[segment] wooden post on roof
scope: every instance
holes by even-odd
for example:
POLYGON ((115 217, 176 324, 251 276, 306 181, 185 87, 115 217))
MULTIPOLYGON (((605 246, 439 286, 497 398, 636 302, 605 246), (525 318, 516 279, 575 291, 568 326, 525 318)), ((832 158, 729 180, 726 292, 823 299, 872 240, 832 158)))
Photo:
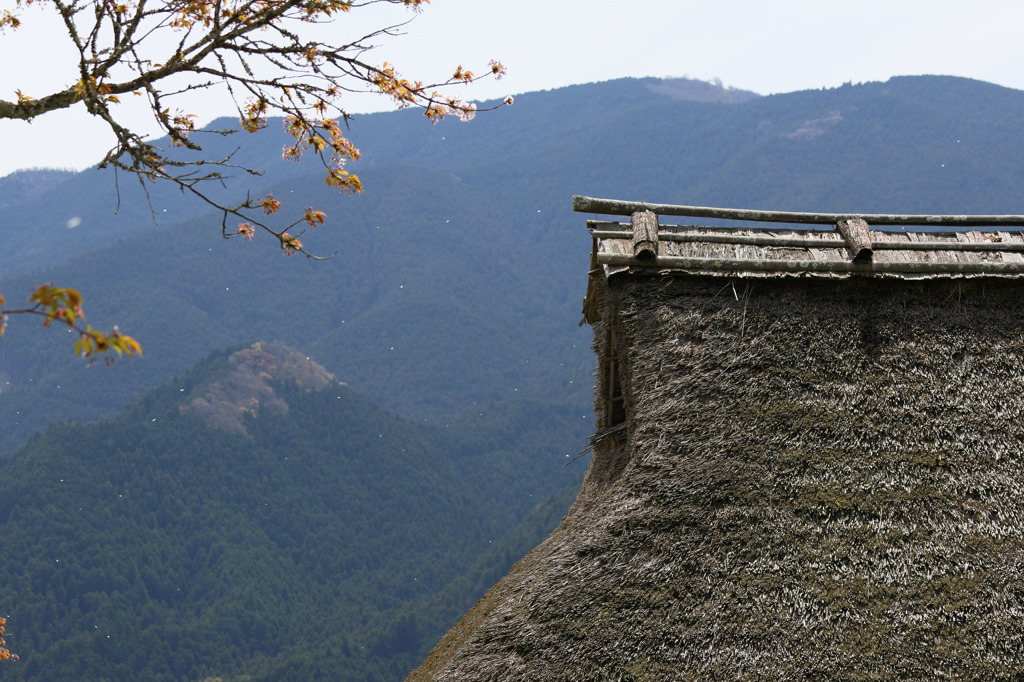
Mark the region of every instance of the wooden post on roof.
POLYGON ((654 261, 658 254, 658 216, 650 210, 642 210, 632 213, 631 219, 633 235, 634 257, 642 261, 654 261))
POLYGON ((851 260, 859 262, 872 260, 873 252, 872 243, 867 222, 860 218, 845 218, 838 221, 836 227, 842 235, 851 254, 851 260))

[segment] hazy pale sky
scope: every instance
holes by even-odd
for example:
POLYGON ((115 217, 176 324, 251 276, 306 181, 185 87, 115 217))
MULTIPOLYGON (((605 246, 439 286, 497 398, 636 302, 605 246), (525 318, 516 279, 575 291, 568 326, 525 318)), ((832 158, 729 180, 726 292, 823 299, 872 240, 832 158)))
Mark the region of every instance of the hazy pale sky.
MULTIPOLYGON (((403 75, 420 80, 442 79, 457 65, 483 72, 489 59, 498 58, 509 68, 508 76, 497 83, 476 84, 462 93, 467 99, 482 99, 630 76, 717 78, 725 85, 766 94, 884 80, 895 75, 942 74, 968 77, 1024 90, 1024 3, 1016 0, 774 0, 435 0, 419 15, 391 6, 350 13, 330 28, 345 39, 388 21, 413 19, 401 36, 382 43, 377 61, 394 63, 403 75)), ((42 116, 31 123, 0 121, 0 176, 22 167, 41 166, 83 168, 99 160, 112 143, 108 132, 80 108, 42 116)), ((47 20, 45 6, 35 5, 23 11, 24 27, 0 35, 0 98, 12 99, 16 88, 37 97, 74 81, 74 64, 59 26, 47 20)), ((200 122, 235 113, 220 103, 197 104, 200 122)), ((381 97, 349 102, 352 113, 391 108, 381 97)), ((14 0, 0 0, 0 9, 13 8, 14 0)))

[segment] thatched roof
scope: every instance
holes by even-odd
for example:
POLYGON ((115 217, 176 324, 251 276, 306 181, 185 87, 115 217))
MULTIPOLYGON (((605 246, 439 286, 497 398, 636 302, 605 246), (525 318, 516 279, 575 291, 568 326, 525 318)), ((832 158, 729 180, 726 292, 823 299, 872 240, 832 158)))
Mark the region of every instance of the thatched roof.
POLYGON ((599 368, 597 400, 600 415, 610 366, 618 373, 625 403, 625 425, 596 440, 590 468, 578 498, 555 533, 513 568, 440 643, 412 680, 1012 679, 1024 672, 1024 283, 1015 277, 956 278, 952 272, 927 279, 786 277, 754 278, 748 273, 697 273, 638 265, 612 277, 592 278, 591 307, 597 357, 617 361, 599 368))

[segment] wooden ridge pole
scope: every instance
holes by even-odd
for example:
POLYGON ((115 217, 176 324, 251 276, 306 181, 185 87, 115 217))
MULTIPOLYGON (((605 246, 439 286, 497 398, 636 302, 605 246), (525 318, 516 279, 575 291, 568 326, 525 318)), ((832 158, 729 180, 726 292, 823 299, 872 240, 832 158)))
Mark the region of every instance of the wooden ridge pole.
POLYGON ((846 214, 789 212, 657 204, 595 198, 577 195, 573 197, 574 212, 629 216, 638 211, 650 211, 658 215, 686 216, 764 222, 777 222, 807 224, 836 225, 842 219, 859 218, 872 225, 916 225, 970 227, 999 226, 1007 227, 1011 226, 1024 227, 1024 215, 912 215, 890 214, 846 214))
POLYGON ((931 273, 1024 275, 1024 262, 1008 262, 992 261, 970 262, 900 261, 825 261, 821 260, 741 259, 702 257, 659 256, 653 261, 643 261, 626 254, 598 253, 597 260, 600 265, 618 265, 634 267, 665 268, 705 271, 814 272, 893 273, 931 273))
MULTIPOLYGON (((845 240, 830 238, 790 238, 765 235, 731 234, 719 234, 698 232, 690 233, 676 233, 661 231, 659 235, 659 241, 686 243, 751 245, 756 246, 788 247, 814 249, 840 249, 846 247, 845 240)), ((965 241, 871 241, 872 251, 892 250, 921 251, 990 252, 1024 252, 1024 242, 984 241, 975 242, 965 241)), ((609 230, 593 230, 591 234, 595 239, 632 239, 632 233, 628 231, 609 230)))

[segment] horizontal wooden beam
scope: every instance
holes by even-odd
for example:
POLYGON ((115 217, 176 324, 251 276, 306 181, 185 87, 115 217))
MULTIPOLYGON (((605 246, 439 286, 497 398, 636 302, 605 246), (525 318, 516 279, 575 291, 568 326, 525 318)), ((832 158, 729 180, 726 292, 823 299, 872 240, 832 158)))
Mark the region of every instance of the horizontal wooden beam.
MULTIPOLYGON (((659 232, 659 241, 689 243, 728 244, 783 247, 808 248, 831 248, 842 249, 846 247, 845 241, 840 239, 786 238, 752 235, 686 234, 659 232)), ((599 239, 632 239, 632 232, 600 230, 592 232, 593 236, 599 239)))
MULTIPOLYGON (((816 239, 812 238, 792 238, 752 235, 694 234, 659 232, 659 240, 686 243, 709 243, 816 249, 841 249, 846 247, 846 241, 833 238, 816 239)), ((1024 252, 1024 242, 977 241, 973 242, 939 241, 871 241, 872 250, 951 251, 974 252, 1024 252)), ((594 230, 591 235, 599 239, 615 239, 632 240, 632 232, 608 230, 594 230)))
POLYGON ((872 225, 903 225, 973 227, 992 226, 1024 226, 1024 215, 911 215, 889 214, 848 214, 789 212, 657 204, 595 198, 577 195, 573 197, 574 210, 578 212, 613 215, 631 215, 635 212, 648 210, 658 215, 666 215, 713 218, 765 222, 834 225, 841 219, 860 218, 872 225))
POLYGON ((659 256, 655 261, 640 261, 626 254, 597 253, 598 264, 653 268, 665 268, 706 271, 710 270, 768 272, 831 272, 908 274, 923 273, 987 274, 1024 274, 1024 262, 977 262, 887 261, 829 261, 766 259, 762 260, 659 256))

